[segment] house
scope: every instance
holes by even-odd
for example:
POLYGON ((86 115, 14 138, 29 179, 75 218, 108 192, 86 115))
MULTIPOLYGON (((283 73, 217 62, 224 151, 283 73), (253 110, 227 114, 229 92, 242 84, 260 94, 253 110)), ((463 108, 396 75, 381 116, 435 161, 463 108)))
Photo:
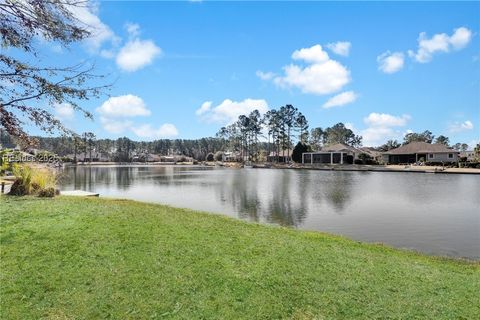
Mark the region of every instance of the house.
MULTIPOLYGON (((92 159, 90 161, 90 153, 88 151, 86 154, 83 152, 77 153, 76 158, 77 162, 109 162, 110 160, 108 154, 94 151, 91 154, 92 155, 92 159)), ((75 155, 73 154, 68 154, 64 156, 64 158, 71 159, 75 159, 75 155)))
POLYGON ((286 163, 290 162, 293 151, 294 150, 283 150, 278 153, 275 151, 270 152, 270 153, 267 157, 267 162, 286 163))
POLYGON ((241 154, 238 152, 231 152, 227 151, 222 154, 222 161, 227 162, 236 162, 241 161, 241 154))
POLYGON ((475 161, 476 158, 475 153, 474 151, 461 151, 459 155, 459 158, 466 158, 467 161, 471 161, 471 162, 475 161))
POLYGON ((167 163, 175 163, 175 161, 176 161, 174 156, 172 155, 167 155, 165 156, 160 156, 160 162, 167 163))
POLYGON ((432 144, 424 142, 414 142, 401 146, 399 148, 393 149, 383 153, 384 162, 390 164, 405 164, 421 162, 432 162, 436 163, 453 162, 458 162, 459 156, 458 152, 442 144, 432 144))
POLYGON ((302 156, 302 163, 305 164, 353 164, 355 159, 357 159, 359 154, 366 153, 357 148, 340 143, 333 145, 322 147, 320 151, 303 153, 302 156))

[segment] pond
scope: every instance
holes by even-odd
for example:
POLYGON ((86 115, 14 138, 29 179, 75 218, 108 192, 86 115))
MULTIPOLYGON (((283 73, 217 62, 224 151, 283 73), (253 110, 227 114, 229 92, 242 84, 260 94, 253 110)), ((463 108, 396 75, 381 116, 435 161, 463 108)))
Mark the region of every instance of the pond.
POLYGON ((480 176, 475 175, 381 172, 353 172, 302 170, 258 169, 237 169, 191 166, 80 166, 66 168, 61 184, 61 190, 79 189, 98 192, 101 196, 125 198, 223 214, 242 219, 303 229, 322 231, 345 236, 357 240, 371 242, 380 242, 396 247, 412 249, 429 254, 480 259, 480 176))

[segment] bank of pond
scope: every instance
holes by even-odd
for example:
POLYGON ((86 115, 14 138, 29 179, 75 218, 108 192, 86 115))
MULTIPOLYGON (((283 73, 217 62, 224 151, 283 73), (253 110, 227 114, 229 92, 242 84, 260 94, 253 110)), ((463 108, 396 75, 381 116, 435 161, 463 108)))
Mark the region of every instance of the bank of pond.
POLYGON ((318 232, 300 231, 288 228, 249 223, 219 215, 125 200, 61 197, 50 199, 2 196, 0 209, 1 243, 0 273, 2 281, 0 288, 1 317, 7 319, 107 318, 122 319, 134 318, 209 319, 383 319, 475 319, 480 317, 480 270, 479 263, 433 257, 374 244, 367 244, 318 232))

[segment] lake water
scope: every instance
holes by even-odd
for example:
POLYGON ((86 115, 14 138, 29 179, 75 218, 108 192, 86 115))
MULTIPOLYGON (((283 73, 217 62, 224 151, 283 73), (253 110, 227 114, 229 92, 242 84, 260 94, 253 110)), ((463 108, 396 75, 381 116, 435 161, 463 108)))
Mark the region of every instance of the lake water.
POLYGON ((408 173, 318 171, 310 170, 241 169, 173 166, 89 166, 65 168, 61 190, 79 189, 99 192, 101 196, 126 198, 224 214, 241 219, 304 229, 322 231, 346 236, 353 239, 370 242, 382 242, 396 247, 413 249, 429 254, 480 259, 480 176, 467 175, 408 173))

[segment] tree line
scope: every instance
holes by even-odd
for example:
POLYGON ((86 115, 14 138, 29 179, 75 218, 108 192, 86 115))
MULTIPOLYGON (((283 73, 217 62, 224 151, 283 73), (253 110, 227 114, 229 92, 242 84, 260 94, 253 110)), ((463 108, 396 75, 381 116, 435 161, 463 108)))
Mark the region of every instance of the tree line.
POLYGON ((355 146, 361 146, 362 137, 354 134, 352 130, 345 127, 344 123, 338 123, 331 127, 324 129, 318 127, 312 128, 309 132, 309 124, 307 119, 297 108, 290 104, 288 104, 277 109, 268 110, 262 117, 258 110, 253 111, 247 115, 240 115, 237 121, 227 126, 221 127, 217 133, 216 137, 224 140, 229 150, 233 151, 240 152, 242 159, 257 161, 263 151, 276 157, 289 155, 296 141, 301 144, 311 146, 312 149, 319 149, 324 145, 339 143, 355 146), (268 148, 263 150, 258 148, 259 138, 266 139, 268 148))

